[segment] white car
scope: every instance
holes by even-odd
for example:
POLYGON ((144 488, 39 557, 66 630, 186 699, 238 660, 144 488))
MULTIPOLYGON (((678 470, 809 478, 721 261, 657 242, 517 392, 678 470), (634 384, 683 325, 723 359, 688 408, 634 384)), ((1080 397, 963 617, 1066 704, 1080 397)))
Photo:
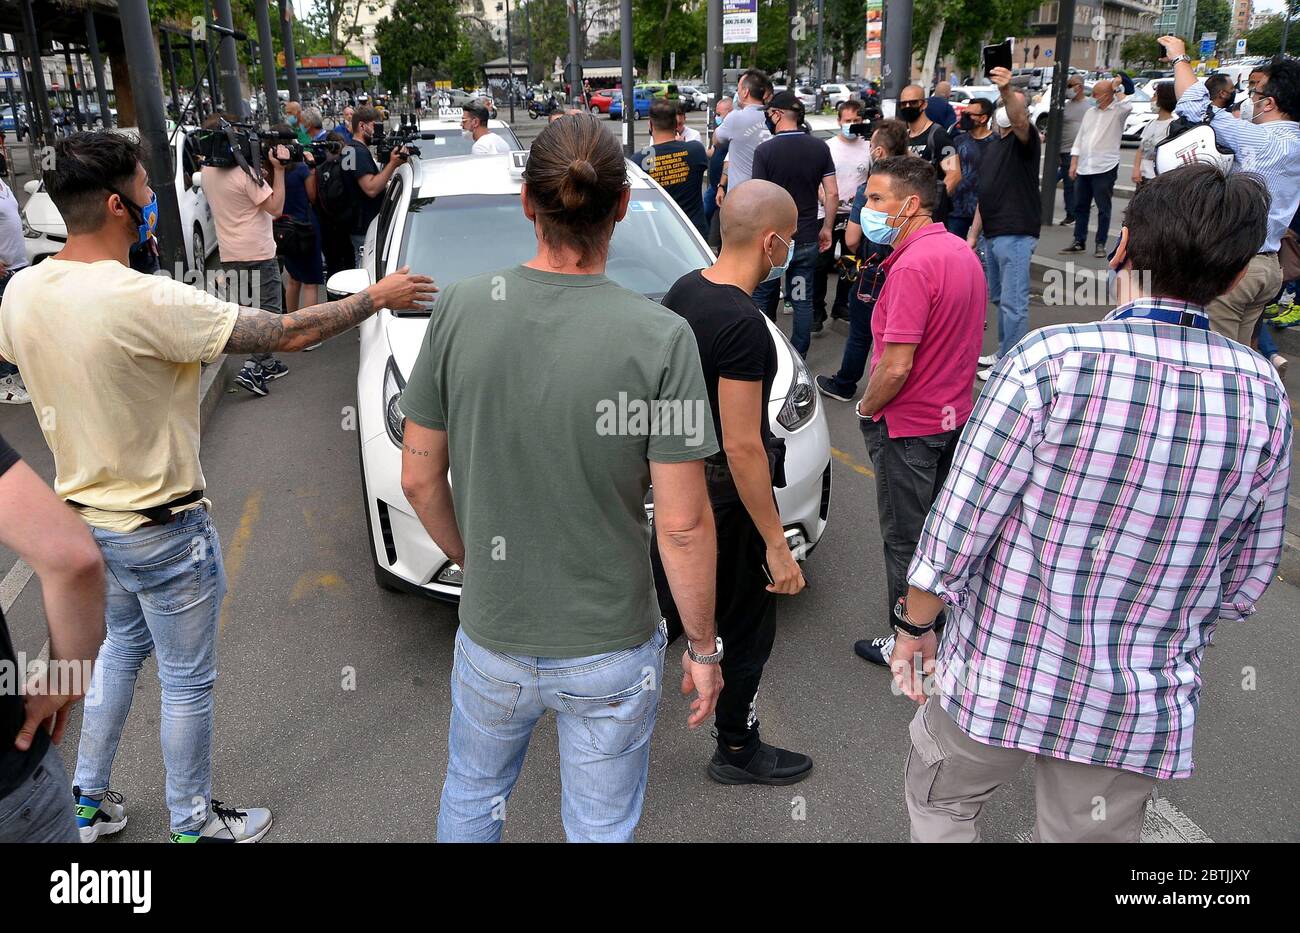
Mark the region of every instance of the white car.
POLYGON ((832 106, 837 106, 842 103, 857 96, 847 85, 840 83, 827 83, 820 86, 824 99, 832 106))
MULTIPOLYGON (((187 133, 198 128, 186 125, 172 137, 173 167, 182 229, 186 239, 183 252, 187 276, 205 282, 206 258, 218 245, 211 209, 199 183, 198 164, 186 145, 187 133)), ((32 179, 23 186, 29 197, 23 209, 25 245, 29 263, 33 265, 62 250, 67 238, 66 224, 39 180, 32 179)), ((113 130, 138 139, 138 128, 122 128, 113 130)))
MULTIPOLYGON (((420 139, 410 143, 420 150, 422 159, 438 159, 450 157, 469 155, 474 141, 462 135, 460 109, 456 108, 440 109, 438 118, 425 118, 418 121, 420 139)), ((502 138, 513 151, 524 148, 507 122, 490 118, 488 129, 502 138)))
MULTIPOLYGON (((519 202, 523 152, 509 154, 410 161, 397 169, 363 247, 361 268, 332 275, 327 286, 332 295, 352 294, 403 265, 430 276, 443 288, 461 279, 529 260, 536 252, 535 230, 523 215, 519 202)), ((398 402, 419 350, 430 314, 395 313, 383 308, 360 326, 360 359, 357 380, 357 413, 363 498, 377 583, 384 588, 457 601, 461 592, 462 572, 429 538, 401 490, 401 441, 404 425, 398 402)), ((773 432, 786 441, 786 487, 775 491, 788 541, 801 559, 818 543, 827 522, 831 493, 830 441, 826 418, 806 366, 778 328, 769 322, 770 333, 778 352, 779 367, 767 405, 773 432)), ((616 227, 605 274, 623 286, 658 301, 681 275, 713 261, 706 243, 673 200, 647 175, 629 161, 627 169, 632 195, 631 209, 616 227)))
POLYGON ((694 85, 679 85, 678 90, 679 99, 683 102, 687 110, 702 110, 707 109, 709 97, 704 90, 694 85))

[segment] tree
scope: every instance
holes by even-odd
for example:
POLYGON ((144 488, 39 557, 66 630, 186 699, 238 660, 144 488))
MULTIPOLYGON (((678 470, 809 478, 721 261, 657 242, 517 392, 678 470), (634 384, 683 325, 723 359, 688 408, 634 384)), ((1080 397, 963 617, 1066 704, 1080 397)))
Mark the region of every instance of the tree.
POLYGON ((690 67, 689 62, 699 62, 699 57, 705 50, 707 4, 698 0, 634 0, 633 13, 634 49, 645 52, 645 78, 651 81, 660 80, 668 63, 665 59, 669 50, 675 50, 679 67, 690 67))
POLYGON ((1153 33, 1134 33, 1125 38, 1120 51, 1121 59, 1125 65, 1155 65, 1163 56, 1163 51, 1158 41, 1158 37, 1153 33))
POLYGON ((358 20, 363 9, 371 14, 378 12, 382 4, 376 0, 316 0, 304 5, 301 1, 295 5, 295 18, 300 17, 314 34, 323 37, 330 52, 342 52, 347 43, 362 36, 358 20), (306 7, 300 11, 299 6, 306 7))
POLYGON ((946 22, 938 46, 938 56, 953 55, 959 69, 965 71, 979 66, 982 47, 992 38, 1024 34, 1028 15, 1040 6, 1040 0, 917 0, 914 8, 912 45, 915 52, 925 52, 934 23, 942 17, 946 22))
POLYGON ((853 58, 865 41, 865 27, 866 5, 865 0, 824 0, 825 27, 824 36, 827 49, 831 56, 831 77, 846 77, 852 66, 853 58))
POLYGON ((1187 37, 1187 45, 1190 51, 1199 49, 1201 35, 1207 33, 1216 33, 1218 45, 1227 44, 1231 28, 1232 10, 1229 0, 1198 0, 1194 29, 1194 35, 1187 37))
POLYGON ((417 67, 439 73, 447 72, 461 42, 456 0, 393 0, 390 14, 376 23, 376 52, 383 57, 384 69, 381 79, 390 91, 396 92, 409 81, 412 68, 417 67))
MULTIPOLYGON (((1272 56, 1278 54, 1281 48, 1281 39, 1284 23, 1284 15, 1279 13, 1270 16, 1245 35, 1247 42, 1247 54, 1254 56, 1272 56)), ((1288 50, 1294 53, 1300 44, 1300 9, 1293 16, 1288 35, 1288 50)), ((1300 8, 1300 0, 1297 0, 1296 6, 1300 8)))

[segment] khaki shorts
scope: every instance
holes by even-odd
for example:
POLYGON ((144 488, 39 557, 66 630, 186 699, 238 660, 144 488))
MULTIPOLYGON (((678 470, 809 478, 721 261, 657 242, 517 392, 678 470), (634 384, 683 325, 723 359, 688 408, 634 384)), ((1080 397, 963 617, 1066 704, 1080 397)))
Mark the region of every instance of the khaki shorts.
POLYGON ((984 805, 1001 785, 1013 779, 1029 759, 1035 759, 1036 823, 1034 833, 1035 842, 1138 842, 1147 804, 1155 785, 1155 778, 1111 767, 1073 762, 1010 748, 984 744, 965 735, 933 695, 918 711, 910 724, 911 746, 905 765, 905 789, 913 842, 980 842, 979 816, 984 805))
POLYGON ((1233 288, 1211 302, 1207 309, 1213 331, 1250 347, 1264 308, 1277 296, 1282 286, 1282 270, 1277 253, 1260 253, 1252 258, 1241 281, 1233 288))

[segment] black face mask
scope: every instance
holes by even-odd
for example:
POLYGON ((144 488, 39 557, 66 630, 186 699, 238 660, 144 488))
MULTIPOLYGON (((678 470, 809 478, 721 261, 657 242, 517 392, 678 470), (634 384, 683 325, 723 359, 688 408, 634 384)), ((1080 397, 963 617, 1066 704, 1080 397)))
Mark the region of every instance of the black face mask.
POLYGON ((923 107, 918 104, 907 106, 901 104, 898 108, 898 113, 899 117, 909 123, 916 122, 923 111, 923 107))

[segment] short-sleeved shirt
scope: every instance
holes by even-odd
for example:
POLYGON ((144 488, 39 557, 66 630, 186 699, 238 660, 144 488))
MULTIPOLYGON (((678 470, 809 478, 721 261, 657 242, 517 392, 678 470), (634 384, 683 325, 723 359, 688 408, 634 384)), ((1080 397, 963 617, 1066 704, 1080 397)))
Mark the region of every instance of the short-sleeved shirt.
POLYGON ((728 113, 714 135, 715 144, 721 142, 729 144, 728 161, 728 186, 732 189, 752 177, 754 156, 758 146, 771 137, 766 121, 766 108, 756 104, 743 107, 738 107, 728 113))
POLYGON ((507 142, 500 136, 493 132, 488 132, 474 142, 471 148, 471 154, 502 154, 510 152, 510 148, 507 142))
POLYGON ((257 182, 241 167, 219 168, 204 166, 201 171, 203 189, 212 213, 217 235, 220 259, 224 262, 250 262, 276 258, 276 246, 273 233, 273 217, 260 206, 274 194, 266 179, 257 182))
POLYGON ((348 142, 355 154, 354 168, 344 173, 358 206, 356 225, 352 232, 364 234, 379 211, 383 196, 382 192, 373 197, 367 195, 360 187, 358 179, 368 175, 378 174, 380 170, 368 147, 358 139, 353 139, 348 142))
POLYGON ((708 166, 708 156, 702 143, 673 141, 653 145, 638 157, 639 166, 659 183, 678 204, 697 228, 703 229, 704 223, 702 185, 708 166))
MULTIPOLYGON (((869 142, 856 136, 851 140, 847 139, 840 133, 826 141, 836 168, 836 181, 840 212, 846 210, 846 206, 851 204, 858 187, 864 183, 871 165, 871 152, 869 142)), ((819 203, 819 216, 824 216, 824 208, 819 203)))
POLYGON ((199 404, 200 362, 216 361, 230 336, 240 308, 168 277, 142 274, 110 259, 87 264, 51 258, 17 273, 8 283, 0 309, 0 355, 20 367, 45 439, 55 458, 55 493, 85 505, 82 515, 93 526, 120 532, 131 532, 146 520, 137 510, 162 505, 206 487, 199 459, 199 404))
POLYGON ((649 563, 649 529, 643 507, 650 480, 649 461, 668 463, 703 459, 719 451, 699 354, 688 322, 657 303, 619 287, 604 275, 569 275, 520 266, 455 282, 440 294, 400 403, 408 419, 429 429, 446 431, 456 518, 466 549, 465 581, 459 612, 461 625, 474 642, 496 651, 546 657, 582 657, 620 650, 647 641, 661 618, 649 563))
POLYGON ((1038 173, 1040 165, 1040 141, 1038 132, 1030 126, 1027 139, 1024 143, 1012 132, 1003 137, 996 134, 984 153, 979 172, 979 206, 983 232, 986 237, 1009 236, 1039 236, 1041 225, 1041 204, 1038 173))
POLYGON ((743 381, 762 381, 761 434, 765 441, 770 433, 766 401, 770 396, 778 365, 777 350, 762 313, 748 294, 736 286, 712 282, 698 270, 686 274, 676 282, 664 297, 663 304, 685 319, 693 331, 699 350, 716 433, 720 444, 724 441, 718 398, 719 378, 743 381))
POLYGON ((962 177, 951 197, 950 217, 973 218, 979 202, 979 187, 980 169, 984 153, 996 134, 990 134, 982 138, 977 138, 967 131, 954 136, 953 141, 959 157, 962 177))
POLYGON ((0 263, 6 271, 11 272, 28 265, 22 219, 18 203, 12 190, 0 179, 0 263))
MULTIPOLYGON (((15 748, 14 741, 25 720, 25 705, 21 694, 12 689, 1 689, 0 694, 0 799, 15 790, 27 780, 42 760, 49 745, 49 733, 43 728, 38 728, 29 751, 22 752, 15 748)), ((0 612, 0 670, 8 672, 9 676, 22 676, 15 650, 2 612, 0 612)), ((19 454, 0 436, 0 478, 19 461, 19 454)))
POLYGON ((934 123, 924 131, 915 135, 909 135, 909 148, 912 154, 929 161, 936 171, 939 187, 939 204, 933 214, 933 221, 942 223, 951 210, 951 199, 944 184, 944 171, 941 163, 950 155, 957 154, 951 137, 943 126, 934 123))
POLYGON ((820 189, 823 179, 836 176, 836 167, 827 142, 799 130, 780 132, 760 145, 755 153, 753 163, 753 178, 770 181, 786 189, 794 199, 798 212, 798 224, 795 235, 795 242, 800 244, 817 243, 821 224, 817 217, 820 200, 820 189))
POLYGON ((886 343, 916 344, 912 368, 900 391, 875 416, 884 419, 891 437, 914 437, 932 435, 962 427, 972 411, 972 385, 982 344, 987 304, 986 279, 979 260, 963 239, 946 231, 942 224, 932 223, 906 238, 883 264, 887 276, 872 317, 873 349, 872 370, 878 363, 886 343))
POLYGON ((709 187, 716 188, 720 183, 723 165, 727 158, 730 144, 719 142, 715 139, 711 156, 709 158, 707 178, 709 187))

